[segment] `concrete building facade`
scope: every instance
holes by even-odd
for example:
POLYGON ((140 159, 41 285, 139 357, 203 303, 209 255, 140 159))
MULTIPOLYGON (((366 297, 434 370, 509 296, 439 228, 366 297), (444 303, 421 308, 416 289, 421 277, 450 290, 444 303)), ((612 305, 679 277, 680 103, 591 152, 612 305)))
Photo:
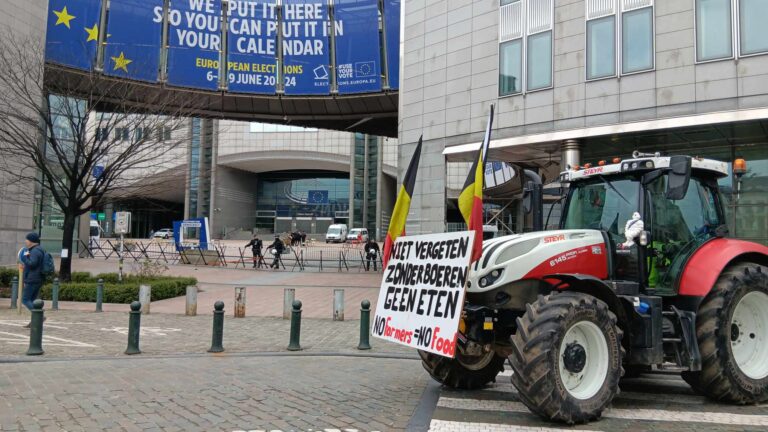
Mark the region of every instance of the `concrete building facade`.
MULTIPOLYGON (((442 232, 456 217, 451 211, 450 185, 462 161, 469 161, 482 139, 491 103, 497 105, 490 158, 537 170, 550 182, 566 166, 631 154, 632 150, 690 154, 730 161, 736 156, 746 158, 750 173, 742 178, 742 196, 728 198, 732 235, 768 243, 768 34, 763 23, 768 19, 768 4, 747 0, 484 0, 472 1, 437 0, 433 1, 405 1, 402 73, 399 128, 400 134, 399 166, 405 168, 420 134, 425 135, 422 162, 409 222, 410 232, 442 232)), ((731 176, 720 183, 727 196, 738 180, 731 176)))

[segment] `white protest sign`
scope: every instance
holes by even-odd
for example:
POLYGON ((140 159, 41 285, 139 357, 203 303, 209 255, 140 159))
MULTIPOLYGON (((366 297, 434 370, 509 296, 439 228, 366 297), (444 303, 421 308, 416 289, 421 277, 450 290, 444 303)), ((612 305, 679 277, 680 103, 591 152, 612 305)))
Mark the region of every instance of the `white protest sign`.
POLYGON ((448 357, 454 356, 459 321, 463 305, 474 236, 474 231, 398 237, 395 243, 393 252, 384 272, 374 319, 372 333, 375 337, 448 357))

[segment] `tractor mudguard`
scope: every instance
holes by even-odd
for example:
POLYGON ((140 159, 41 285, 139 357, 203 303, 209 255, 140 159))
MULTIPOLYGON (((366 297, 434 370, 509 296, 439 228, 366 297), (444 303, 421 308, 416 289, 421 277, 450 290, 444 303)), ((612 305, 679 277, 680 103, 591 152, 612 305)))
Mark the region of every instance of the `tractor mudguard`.
POLYGON ((724 238, 715 238, 703 244, 689 259, 680 278, 678 293, 681 296, 705 297, 709 292, 724 269, 731 263, 742 260, 746 260, 768 266, 768 247, 756 243, 740 240, 724 238))

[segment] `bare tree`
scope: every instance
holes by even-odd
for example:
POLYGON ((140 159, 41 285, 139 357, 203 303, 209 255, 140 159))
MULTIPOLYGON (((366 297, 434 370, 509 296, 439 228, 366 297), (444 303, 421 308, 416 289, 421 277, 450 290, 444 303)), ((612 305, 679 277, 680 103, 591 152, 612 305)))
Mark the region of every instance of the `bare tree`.
MULTIPOLYGON (((0 177, 17 184, 20 193, 15 199, 34 201, 35 191, 43 190, 53 198, 63 214, 63 231, 62 248, 71 252, 77 217, 88 213, 106 197, 120 197, 122 189, 128 194, 136 194, 141 179, 152 178, 149 187, 163 187, 162 172, 167 169, 187 162, 182 159, 188 136, 185 132, 188 121, 181 117, 187 103, 178 96, 155 97, 148 105, 136 102, 146 100, 147 87, 104 78, 97 73, 67 71, 45 65, 42 42, 33 38, 20 39, 6 33, 0 37, 0 177)), ((72 253, 61 259, 60 276, 62 280, 70 280, 72 253)))

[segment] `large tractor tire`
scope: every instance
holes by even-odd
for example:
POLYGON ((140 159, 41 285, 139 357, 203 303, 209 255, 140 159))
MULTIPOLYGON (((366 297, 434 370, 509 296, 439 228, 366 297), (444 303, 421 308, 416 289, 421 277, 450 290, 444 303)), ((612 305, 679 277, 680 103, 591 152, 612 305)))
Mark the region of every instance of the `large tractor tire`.
POLYGON ((698 343, 702 358, 702 371, 684 372, 681 377, 697 392, 715 400, 741 404, 759 403, 768 400, 768 271, 765 267, 752 263, 741 263, 729 267, 721 274, 714 286, 699 307, 696 326, 698 343))
POLYGON ((423 366, 433 379, 442 384, 453 388, 469 390, 479 389, 494 381, 499 372, 503 371, 505 358, 497 355, 492 351, 482 356, 474 357, 464 356, 458 352, 455 359, 449 358, 419 350, 423 366))
POLYGON ((619 381, 623 373, 622 365, 623 349, 621 345, 622 331, 616 326, 616 317, 604 302, 592 296, 574 292, 564 292, 539 297, 537 301, 527 306, 527 311, 517 322, 517 331, 513 338, 513 353, 509 358, 513 371, 512 382, 518 390, 520 399, 532 412, 546 419, 564 422, 569 424, 582 423, 598 419, 619 391, 619 381))

